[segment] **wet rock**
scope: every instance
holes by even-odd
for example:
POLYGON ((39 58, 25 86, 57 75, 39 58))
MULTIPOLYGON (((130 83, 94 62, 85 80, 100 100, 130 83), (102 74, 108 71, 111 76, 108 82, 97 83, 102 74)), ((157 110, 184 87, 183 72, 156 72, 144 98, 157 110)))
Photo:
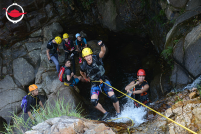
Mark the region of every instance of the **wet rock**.
POLYGON ((36 49, 40 49, 42 45, 42 42, 38 42, 36 43, 25 43, 25 45, 28 51, 29 52, 36 49))
POLYGON ((103 124, 98 122, 94 122, 90 120, 84 119, 80 119, 75 117, 65 116, 60 116, 62 117, 58 117, 50 119, 49 119, 43 122, 36 125, 37 126, 32 127, 33 130, 25 132, 25 134, 31 134, 35 132, 36 133, 52 133, 54 132, 55 134, 58 133, 65 133, 74 134, 79 133, 90 134, 94 133, 95 134, 97 133, 102 134, 115 134, 112 130, 111 128, 107 127, 103 124))
POLYGON ((178 42, 174 47, 173 54, 174 58, 180 63, 183 64, 184 60, 184 48, 183 50, 184 46, 184 38, 181 38, 178 42))
POLYGON ((8 122, 9 122, 11 118, 12 112, 19 112, 21 110, 20 103, 21 105, 22 96, 23 98, 26 94, 26 92, 18 88, 16 84, 14 82, 12 78, 8 75, 6 75, 6 77, 2 80, 0 82, 0 100, 2 103, 0 105, 0 113, 1 117, 3 117, 8 122))
POLYGON ((49 19, 54 17, 56 14, 55 9, 54 11, 53 3, 51 3, 45 6, 47 7, 45 7, 47 14, 48 12, 48 17, 49 19))
POLYGON ((174 66, 171 77, 170 78, 170 82, 171 80, 172 84, 177 86, 177 88, 183 88, 187 84, 191 82, 191 80, 187 74, 183 71, 182 70, 180 66, 177 66, 179 65, 175 63, 174 66))
POLYGON ((169 118, 170 118, 174 115, 171 108, 167 109, 165 112, 165 116, 169 118))
POLYGON ((41 63, 39 63, 40 59, 40 56, 41 50, 34 50, 30 52, 29 55, 32 60, 32 62, 36 65, 41 63))
POLYGON ((4 66, 2 69, 2 73, 3 75, 7 74, 7 68, 4 66))
POLYGON ((193 98, 197 97, 197 93, 195 92, 193 92, 189 94, 189 98, 191 99, 195 99, 193 98))
POLYGON ((12 61, 11 49, 10 51, 10 49, 6 49, 8 50, 4 50, 2 53, 3 59, 3 65, 7 65, 8 63, 12 61))
POLYGON ((37 37, 42 35, 42 29, 41 29, 39 30, 38 30, 31 34, 30 37, 37 37))
POLYGON ((180 8, 184 7, 188 1, 189 0, 169 0, 169 5, 170 3, 173 7, 180 8))
POLYGON ((201 1, 199 0, 189 0, 187 4, 186 5, 186 10, 191 10, 201 5, 201 1))
POLYGON ((103 2, 100 0, 99 0, 96 2, 100 4, 96 5, 98 6, 99 13, 101 14, 103 18, 102 19, 103 26, 104 26, 112 30, 116 30, 116 18, 117 16, 116 7, 113 2, 112 0, 108 0, 107 2, 103 2))
POLYGON ((167 20, 172 20, 178 17, 179 15, 179 13, 177 11, 178 9, 174 9, 174 8, 170 6, 169 5, 165 11, 166 17, 169 19, 167 20), (176 10, 176 12, 174 11, 176 10))
POLYGON ((14 76, 23 86, 28 85, 34 81, 34 70, 33 66, 32 66, 23 58, 17 58, 19 59, 15 59, 13 62, 13 72, 14 76))
POLYGON ((60 24, 56 22, 56 24, 54 21, 54 23, 49 26, 48 26, 43 29, 45 41, 48 41, 53 38, 57 36, 62 32, 63 32, 63 29, 60 24))
POLYGON ((25 56, 27 53, 27 52, 24 46, 21 45, 21 46, 13 48, 12 49, 12 54, 11 52, 12 56, 12 59, 15 59, 19 57, 25 56))

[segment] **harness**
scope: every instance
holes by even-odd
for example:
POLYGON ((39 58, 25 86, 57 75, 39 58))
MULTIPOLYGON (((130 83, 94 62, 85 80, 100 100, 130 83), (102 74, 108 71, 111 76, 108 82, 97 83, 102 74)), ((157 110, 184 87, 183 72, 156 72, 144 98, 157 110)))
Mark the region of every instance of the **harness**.
MULTIPOLYGON (((139 101, 143 103, 143 104, 147 104, 149 102, 148 93, 146 91, 144 92, 140 94, 139 94, 138 98, 139 96, 139 101)), ((143 89, 144 85, 141 86, 143 87, 138 88, 134 87, 133 90, 133 91, 138 90, 139 90, 143 89)), ((134 102, 135 106, 138 107, 140 106, 138 103, 134 102)), ((142 84, 147 81, 145 79, 144 82, 142 84)), ((136 80, 135 81, 135 82, 139 80, 138 79, 136 80)), ((137 94, 136 93, 136 95, 137 95, 137 94)))
MULTIPOLYGON (((95 81, 99 80, 106 81, 106 76, 104 76, 105 70, 103 66, 101 60, 100 62, 94 54, 92 57, 93 60, 91 61, 93 61, 91 65, 88 65, 86 61, 83 62, 83 65, 86 70, 86 74, 88 78, 89 77, 91 81, 95 81)), ((99 83, 93 83, 97 85, 99 83)))
POLYGON ((37 100, 38 98, 31 95, 33 94, 29 93, 27 94, 29 95, 36 99, 36 106, 35 104, 34 109, 35 107, 38 113, 40 109, 40 107, 37 108, 37 100))
POLYGON ((71 50, 70 40, 67 41, 69 42, 65 42, 65 46, 67 50, 71 50))
POLYGON ((81 48, 85 46, 85 44, 83 40, 83 38, 81 38, 81 41, 76 40, 79 48, 80 46, 81 48))

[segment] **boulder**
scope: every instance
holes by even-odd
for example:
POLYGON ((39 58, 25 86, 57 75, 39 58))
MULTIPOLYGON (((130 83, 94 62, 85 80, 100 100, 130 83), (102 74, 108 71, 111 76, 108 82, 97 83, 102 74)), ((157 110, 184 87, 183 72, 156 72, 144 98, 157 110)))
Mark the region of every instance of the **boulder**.
POLYGON ((188 71, 195 77, 196 77, 201 74, 200 71, 201 73, 201 65, 200 67, 201 58, 198 57, 200 57, 200 53, 199 49, 201 48, 200 46, 201 42, 201 24, 197 26, 192 29, 193 30, 189 32, 186 36, 184 45, 185 57, 184 56, 185 62, 185 66, 188 71))
POLYGON ((38 30, 34 32, 29 36, 31 37, 35 37, 42 36, 42 29, 38 30))
POLYGON ((116 6, 112 0, 109 0, 105 2, 103 2, 100 0, 99 0, 96 2, 100 4, 97 4, 98 10, 102 17, 102 22, 103 26, 104 26, 112 30, 116 30, 117 29, 116 26, 116 19, 117 15, 118 15, 116 10, 116 6))
POLYGON ((21 45, 17 47, 13 47, 12 50, 12 54, 11 52, 12 56, 12 59, 15 59, 19 57, 25 56, 27 53, 27 52, 24 46, 22 45, 21 45))
POLYGON ((39 63, 40 61, 40 56, 41 50, 34 50, 30 52, 29 55, 29 56, 34 64, 35 65, 41 64, 39 63))
POLYGON ((27 47, 28 52, 32 51, 36 49, 40 49, 42 45, 42 42, 39 42, 35 43, 25 43, 26 49, 27 47))
POLYGON ((26 92, 18 88, 16 84, 14 82, 12 78, 8 75, 6 75, 6 77, 2 80, 0 82, 0 99, 1 103, 0 104, 0 113, 1 117, 3 117, 7 122, 7 123, 9 122, 11 118, 12 112, 19 112, 21 110, 20 103, 21 105, 22 96, 23 98, 26 94, 26 92))
POLYGON ((52 133, 73 134, 77 133, 92 134, 92 133, 97 134, 115 134, 112 130, 111 128, 104 126, 106 125, 97 121, 93 121, 85 119, 82 118, 82 119, 76 117, 66 116, 62 116, 60 117, 52 118, 47 120, 32 127, 33 130, 25 132, 25 134, 42 133, 52 133))
POLYGON ((34 81, 35 76, 34 71, 34 70, 33 66, 28 63, 24 58, 17 58, 19 59, 15 59, 13 62, 13 72, 14 76, 23 86, 27 86, 34 81))
POLYGON ((55 22, 51 24, 52 25, 46 26, 43 30, 44 37, 45 39, 43 40, 48 41, 53 38, 57 36, 59 36, 59 33, 60 35, 62 31, 63 33, 63 29, 59 23, 55 22))
POLYGON ((189 0, 187 4, 186 5, 186 10, 191 10, 199 6, 201 6, 201 1, 199 0, 189 0))
POLYGON ((173 6, 174 7, 179 8, 183 8, 186 4, 188 1, 189 0, 169 0, 169 4, 173 6))
POLYGON ((7 68, 4 66, 2 69, 2 73, 3 75, 7 74, 7 68))

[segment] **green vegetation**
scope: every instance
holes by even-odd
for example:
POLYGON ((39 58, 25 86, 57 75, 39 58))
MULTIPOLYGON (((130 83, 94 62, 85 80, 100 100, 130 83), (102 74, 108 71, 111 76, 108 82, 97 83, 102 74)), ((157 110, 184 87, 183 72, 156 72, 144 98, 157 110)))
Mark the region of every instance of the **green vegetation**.
POLYGON ((163 55, 165 59, 168 59, 172 56, 173 52, 173 47, 171 47, 169 46, 168 48, 163 50, 161 54, 162 54, 162 57, 163 55))
POLYGON ((90 5, 94 3, 94 0, 80 0, 80 2, 81 2, 83 7, 84 7, 85 10, 89 10, 90 9, 90 5))
POLYGON ((14 123, 12 124, 14 125, 9 125, 5 124, 4 127, 5 125, 6 132, 2 132, 2 133, 7 134, 12 134, 14 133, 14 129, 19 134, 19 133, 22 134, 24 133, 22 129, 22 126, 25 131, 31 130, 31 129, 32 126, 42 122, 48 119, 63 116, 72 116, 76 117, 81 118, 81 114, 80 114, 82 111, 80 106, 79 105, 75 108, 77 109, 73 109, 73 104, 68 103, 64 103, 64 99, 60 100, 55 101, 55 105, 54 108, 51 104, 47 104, 45 108, 45 110, 40 110, 40 112, 38 112, 35 108, 32 113, 34 116, 35 114, 35 119, 33 122, 29 117, 25 122, 22 116, 18 117, 19 116, 15 114, 14 113, 12 118, 14 123))
POLYGON ((200 96, 201 98, 201 87, 198 83, 197 88, 200 96))
POLYGON ((180 99, 180 98, 177 94, 179 93, 177 91, 174 87, 175 92, 177 96, 175 96, 179 99, 177 101, 174 102, 176 103, 180 101, 183 101, 183 99, 180 99))

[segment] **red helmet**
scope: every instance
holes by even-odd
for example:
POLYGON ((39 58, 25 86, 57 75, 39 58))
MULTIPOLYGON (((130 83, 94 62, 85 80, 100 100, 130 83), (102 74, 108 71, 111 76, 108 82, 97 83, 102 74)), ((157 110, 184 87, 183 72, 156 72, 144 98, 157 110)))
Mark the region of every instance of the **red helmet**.
POLYGON ((143 69, 139 69, 137 73, 137 76, 146 76, 146 74, 144 70, 143 69))

